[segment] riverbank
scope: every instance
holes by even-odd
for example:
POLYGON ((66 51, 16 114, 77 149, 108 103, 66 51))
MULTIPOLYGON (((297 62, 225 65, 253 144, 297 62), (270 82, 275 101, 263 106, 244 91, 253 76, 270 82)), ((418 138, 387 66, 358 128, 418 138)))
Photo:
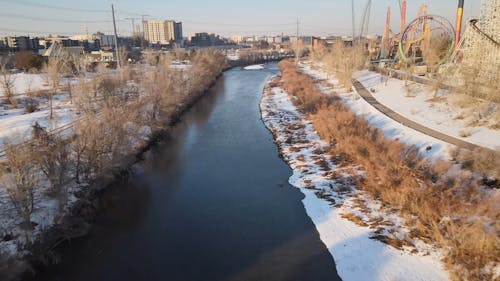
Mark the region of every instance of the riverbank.
MULTIPOLYGON (((413 138, 399 139, 396 131, 379 128, 370 115, 361 114, 344 95, 345 89, 337 86, 334 91, 324 92, 323 85, 317 85, 318 81, 303 72, 290 61, 285 61, 280 64, 284 83, 282 85, 298 110, 310 120, 321 139, 329 144, 327 154, 338 167, 352 167, 345 171, 355 184, 353 186, 379 202, 389 213, 399 216, 405 229, 397 226, 385 233, 377 233, 376 238, 397 248, 416 245, 415 241, 421 240, 440 249, 445 254, 442 260, 452 279, 493 280, 498 277, 498 252, 499 246, 498 227, 498 198, 496 191, 487 186, 491 183, 482 179, 471 167, 478 167, 475 163, 484 163, 482 171, 498 168, 492 164, 496 159, 480 155, 467 164, 458 158, 454 162, 432 158, 428 151, 432 152, 434 148, 405 142, 413 138)), ((378 217, 354 216, 346 217, 361 226, 375 224, 385 226, 378 217)), ((373 213, 366 205, 365 199, 357 203, 365 215, 373 213)), ((338 175, 334 174, 332 179, 337 179, 338 175)))
POLYGON ((2 265, 4 270, 0 270, 0 280, 15 280, 23 271, 26 278, 33 274, 38 268, 45 267, 53 263, 58 263, 62 257, 57 253, 57 249, 73 239, 86 236, 93 224, 96 216, 103 207, 101 200, 104 193, 120 192, 119 188, 116 183, 129 175, 129 170, 134 164, 143 159, 144 154, 154 148, 158 142, 160 142, 169 136, 172 128, 180 121, 185 112, 189 111, 198 101, 204 97, 209 90, 225 72, 234 67, 229 67, 214 78, 206 90, 194 97, 186 96, 190 99, 178 103, 179 107, 166 119, 171 121, 166 123, 164 128, 153 126, 154 130, 148 136, 144 136, 147 140, 140 145, 135 147, 133 151, 125 158, 123 162, 116 166, 111 170, 106 172, 104 176, 97 179, 77 193, 77 202, 73 203, 64 216, 58 219, 57 223, 46 229, 39 236, 30 249, 23 252, 24 258, 9 258, 2 265))
MULTIPOLYGON (((22 238, 28 240, 21 235, 6 237, 2 237, 4 244, 9 250, 2 252, 0 270, 0 280, 17 280, 21 278, 27 278, 40 268, 58 262, 60 258, 56 251, 59 246, 73 239, 85 236, 91 228, 94 219, 101 206, 101 195, 110 189, 119 180, 127 176, 131 167, 142 158, 144 153, 168 135, 171 129, 180 119, 183 114, 187 111, 200 99, 204 96, 224 72, 220 72, 205 82, 205 90, 186 93, 176 100, 176 107, 169 111, 165 111, 162 117, 165 122, 141 123, 149 129, 130 133, 126 138, 130 140, 121 153, 120 158, 99 172, 96 177, 78 184, 72 181, 66 182, 69 201, 66 208, 59 214, 38 214, 32 218, 36 227, 30 235, 29 242, 16 241, 22 238), (45 220, 42 225, 37 217, 41 217, 45 220)), ((128 125, 138 121, 131 119, 128 123, 124 123, 120 126, 138 127, 136 125, 128 125)), ((35 204, 54 204, 57 210, 57 202, 38 202, 35 204)), ((123 107, 125 111, 134 108, 127 104, 123 107)), ((149 108, 146 101, 145 107, 149 108)))
POLYGON ((145 155, 145 159, 134 166, 133 173, 119 184, 117 193, 104 195, 111 201, 99 212, 89 235, 58 248, 64 258, 59 264, 52 266, 37 276, 37 281, 67 280, 79 281, 94 280, 118 280, 127 281, 168 279, 172 281, 195 280, 215 281, 220 280, 246 281, 251 280, 288 281, 317 280, 340 280, 335 271, 334 261, 320 239, 317 231, 301 205, 302 193, 287 183, 291 169, 279 158, 271 135, 262 122, 259 106, 263 88, 270 76, 279 73, 276 64, 269 64, 261 71, 247 71, 239 68, 226 72, 213 89, 184 115, 167 138, 145 155))
POLYGON ((355 188, 355 182, 349 174, 359 169, 355 165, 338 167, 326 152, 329 148, 329 144, 321 140, 307 116, 299 112, 281 86, 282 82, 278 76, 266 87, 261 103, 262 120, 272 133, 283 157, 293 170, 293 174, 288 181, 305 195, 303 205, 316 226, 322 240, 335 260, 339 276, 344 280, 448 280, 449 276, 441 262, 442 254, 439 250, 416 239, 412 239, 411 243, 399 244, 392 237, 402 237, 409 231, 403 224, 403 220, 372 199, 370 195, 355 188))

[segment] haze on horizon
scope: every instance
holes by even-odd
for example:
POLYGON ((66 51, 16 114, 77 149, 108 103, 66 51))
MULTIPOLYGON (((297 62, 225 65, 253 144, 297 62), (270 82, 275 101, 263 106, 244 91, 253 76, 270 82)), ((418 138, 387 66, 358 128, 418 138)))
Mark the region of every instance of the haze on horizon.
MULTIPOLYGON (((204 1, 200 0, 178 1, 145 0, 141 1, 125 0, 90 0, 79 2, 63 0, 45 0, 41 1, 27 0, 0 0, 2 7, 0 14, 0 36, 11 35, 29 35, 58 34, 65 35, 82 34, 86 29, 89 33, 100 31, 110 34, 112 30, 110 6, 113 2, 117 11, 117 25, 119 36, 130 36, 132 29, 131 18, 135 18, 135 25, 140 24, 140 15, 148 15, 147 19, 171 19, 183 22, 184 37, 197 32, 206 32, 219 34, 224 36, 239 35, 258 35, 295 34, 297 17, 300 22, 300 34, 320 36, 352 34, 351 21, 351 1, 347 0, 280 0, 270 1, 258 0, 238 2, 231 0, 222 0, 204 1)), ((375 0, 372 5, 369 34, 381 34, 384 29, 386 9, 391 5, 392 13, 391 25, 394 31, 399 29, 400 22, 398 0, 375 0)), ((419 4, 429 4, 429 13, 445 16, 454 25, 457 1, 428 0, 424 1, 408 0, 408 22, 416 17, 419 4)), ((480 0, 466 0, 464 16, 465 20, 479 16, 480 0)), ((360 24, 366 0, 355 0, 355 12, 356 26, 360 24)))

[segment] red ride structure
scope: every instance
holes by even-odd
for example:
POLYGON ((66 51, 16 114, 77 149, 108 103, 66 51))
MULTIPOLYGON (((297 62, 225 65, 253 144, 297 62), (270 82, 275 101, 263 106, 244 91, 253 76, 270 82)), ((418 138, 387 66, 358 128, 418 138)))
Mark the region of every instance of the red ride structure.
POLYGON ((401 9, 401 25, 400 34, 402 34, 406 27, 406 23, 407 5, 407 0, 403 0, 402 2, 401 9))

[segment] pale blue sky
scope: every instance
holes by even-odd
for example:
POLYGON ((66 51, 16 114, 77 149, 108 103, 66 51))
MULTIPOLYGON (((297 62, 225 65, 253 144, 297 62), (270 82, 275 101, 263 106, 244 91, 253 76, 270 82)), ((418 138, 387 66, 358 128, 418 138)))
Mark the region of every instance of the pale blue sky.
MULTIPOLYGON (((274 35, 283 33, 295 34, 295 22, 298 16, 301 23, 301 35, 338 35, 351 34, 351 0, 247 0, 243 1, 231 0, 175 0, 114 0, 91 0, 79 1, 57 0, 0 0, 0 35, 13 34, 19 35, 28 33, 32 35, 49 33, 72 34, 83 33, 85 21, 89 32, 102 31, 108 33, 112 32, 111 13, 101 11, 110 9, 110 5, 114 2, 117 13, 119 35, 130 35, 132 28, 131 22, 124 18, 137 17, 142 14, 147 14, 153 19, 174 19, 183 22, 184 36, 203 31, 216 33, 226 36, 239 34, 243 35, 264 34, 274 35)), ((369 34, 382 33, 385 22, 385 14, 388 6, 392 6, 392 28, 399 31, 399 8, 397 0, 373 0, 369 34)), ((445 16, 454 24, 458 0, 408 0, 408 21, 415 18, 420 4, 428 4, 430 13, 445 16)), ((479 13, 479 0, 465 0, 465 18, 477 17, 479 13)), ((364 8, 367 0, 355 0, 357 26, 359 26, 364 8)))

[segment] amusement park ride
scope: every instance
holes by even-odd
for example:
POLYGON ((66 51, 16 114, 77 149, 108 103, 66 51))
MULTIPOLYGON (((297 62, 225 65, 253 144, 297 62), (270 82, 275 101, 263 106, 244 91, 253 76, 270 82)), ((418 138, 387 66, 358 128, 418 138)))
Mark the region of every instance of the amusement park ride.
MULTIPOLYGON (((416 18, 406 25, 407 0, 398 0, 401 14, 401 25, 400 32, 396 34, 392 33, 390 28, 391 16, 390 6, 387 10, 386 26, 382 37, 378 61, 391 62, 393 68, 413 66, 422 66, 426 69, 433 69, 451 62, 456 63, 481 63, 476 60, 487 52, 490 57, 488 64, 493 65, 493 73, 497 74, 500 67, 500 47, 499 43, 500 25, 500 0, 481 0, 481 15, 479 20, 473 20, 469 21, 463 37, 461 37, 464 0, 458 0, 457 18, 455 26, 444 17, 428 14, 428 5, 421 5, 416 18), (485 46, 490 49, 485 50, 485 46)), ((364 22, 366 13, 371 8, 366 8, 363 20, 363 25, 368 25, 364 22)), ((369 0, 367 6, 371 5, 371 0, 369 0)), ((364 32, 363 27, 360 32, 364 32)))

